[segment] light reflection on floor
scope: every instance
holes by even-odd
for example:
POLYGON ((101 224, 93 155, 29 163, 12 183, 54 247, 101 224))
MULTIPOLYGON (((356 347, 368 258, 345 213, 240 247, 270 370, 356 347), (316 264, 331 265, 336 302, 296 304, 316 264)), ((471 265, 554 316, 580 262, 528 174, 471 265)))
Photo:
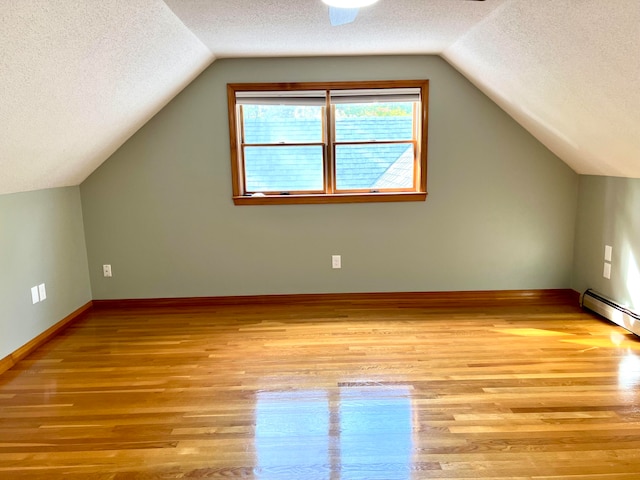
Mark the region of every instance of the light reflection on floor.
POLYGON ((514 328, 510 329, 497 329, 498 332, 520 336, 530 336, 534 337, 549 336, 565 336, 572 335, 568 333, 542 329, 532 328, 514 328))
POLYGON ((260 478, 269 479, 282 478, 295 472, 300 475, 304 472, 318 474, 324 470, 330 475, 330 461, 329 457, 330 439, 329 433, 330 423, 330 414, 327 394, 322 391, 296 391, 294 392, 260 392, 257 397, 256 412, 255 446, 257 455, 257 465, 256 472, 260 478))
POLYGON ((406 480, 411 478, 410 469, 412 461, 413 443, 412 406, 409 386, 382 386, 346 387, 325 391, 317 390, 282 392, 261 392, 257 394, 255 444, 257 465, 255 472, 257 478, 267 480, 298 478, 337 480, 359 479, 382 480, 406 480))
POLYGON ((583 345, 595 348, 607 348, 626 349, 626 351, 640 351, 640 339, 631 333, 623 334, 616 330, 616 331, 611 332, 609 336, 597 336, 585 338, 563 339, 560 341, 576 344, 583 345))
POLYGON ((629 350, 619 363, 618 372, 618 386, 623 389, 628 390, 634 390, 638 387, 640 387, 640 358, 630 350, 629 350))

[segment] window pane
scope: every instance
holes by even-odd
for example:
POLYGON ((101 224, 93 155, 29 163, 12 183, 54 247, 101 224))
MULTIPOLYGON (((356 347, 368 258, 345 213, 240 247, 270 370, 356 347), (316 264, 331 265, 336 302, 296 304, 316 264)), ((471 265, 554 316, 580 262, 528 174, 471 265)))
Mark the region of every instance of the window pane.
POLYGON ((244 152, 246 183, 246 192, 273 192, 323 190, 323 163, 321 146, 275 146, 273 147, 245 147, 244 152))
POLYGON ((264 143, 299 143, 322 142, 322 113, 323 107, 315 106, 269 105, 243 105, 244 141, 249 144, 264 143))
POLYGON ((414 159, 413 144, 369 144, 365 145, 337 145, 336 151, 337 190, 369 189, 374 190, 392 188, 412 188, 414 177, 414 159))
POLYGON ((335 106, 336 127, 335 139, 339 142, 361 141, 406 140, 413 140, 413 102, 391 102, 389 103, 366 103, 340 104, 335 106))

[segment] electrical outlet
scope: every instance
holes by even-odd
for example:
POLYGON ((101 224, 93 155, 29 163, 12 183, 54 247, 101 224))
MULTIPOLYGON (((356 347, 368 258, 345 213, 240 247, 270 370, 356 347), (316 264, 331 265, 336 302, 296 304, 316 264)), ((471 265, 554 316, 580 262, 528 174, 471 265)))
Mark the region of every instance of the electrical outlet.
POLYGON ((341 267, 341 255, 332 255, 332 268, 335 269, 340 269, 341 267))
POLYGON ((112 277, 112 272, 111 265, 107 264, 103 265, 103 276, 106 277, 112 277))
POLYGON ((603 277, 607 279, 610 279, 611 275, 611 264, 606 262, 604 263, 603 276, 603 277))
POLYGON ((38 303, 40 300, 39 295, 39 291, 38 286, 35 286, 31 288, 31 292, 32 302, 34 304, 38 303))

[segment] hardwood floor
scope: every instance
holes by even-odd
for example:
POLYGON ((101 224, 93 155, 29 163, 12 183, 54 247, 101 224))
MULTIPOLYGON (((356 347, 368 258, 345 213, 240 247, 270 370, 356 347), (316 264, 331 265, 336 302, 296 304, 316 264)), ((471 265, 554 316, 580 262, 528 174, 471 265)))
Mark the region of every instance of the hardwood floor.
POLYGON ((0 479, 139 479, 218 478, 366 480, 447 479, 544 479, 637 480, 640 476, 640 341, 624 330, 569 305, 539 305, 430 308, 417 302, 394 303, 366 301, 178 308, 95 309, 0 377, 0 479))

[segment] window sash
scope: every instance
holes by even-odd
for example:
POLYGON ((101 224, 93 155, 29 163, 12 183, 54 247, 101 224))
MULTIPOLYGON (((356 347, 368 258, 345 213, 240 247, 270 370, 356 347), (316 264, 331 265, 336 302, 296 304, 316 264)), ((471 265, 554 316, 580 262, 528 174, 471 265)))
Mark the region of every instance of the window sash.
MULTIPOLYGON (((325 193, 326 177, 325 167, 326 157, 326 143, 299 143, 297 144, 247 144, 242 146, 243 170, 243 180, 245 193, 251 195, 257 194, 272 195, 311 194, 321 194, 325 193), (251 156, 247 155, 247 150, 256 149, 271 149, 275 151, 280 150, 283 152, 287 150, 291 151, 296 148, 311 149, 314 147, 320 147, 319 157, 320 167, 319 171, 309 174, 309 176, 319 175, 321 188, 296 188, 296 180, 299 185, 306 182, 299 179, 293 180, 288 184, 283 184, 278 188, 273 188, 273 184, 277 184, 279 180, 273 181, 271 188, 266 188, 258 189, 250 184, 251 169, 247 169, 247 159, 251 156)), ((271 170, 278 169, 278 165, 271 163, 271 170)), ((282 161, 286 166, 286 159, 282 161)), ((311 179, 305 181, 311 183, 311 179)))
POLYGON ((397 141, 357 142, 335 142, 332 147, 334 168, 335 174, 334 191, 337 193, 347 193, 352 192, 359 193, 398 192, 411 192, 416 191, 418 167, 416 160, 417 154, 417 141, 411 140, 397 141), (382 180, 384 174, 394 165, 399 161, 404 153, 399 156, 393 164, 389 165, 381 171, 374 184, 367 187, 341 187, 338 183, 343 174, 338 163, 339 161, 338 151, 339 147, 356 147, 356 149, 373 145, 383 147, 389 147, 393 145, 402 146, 410 146, 412 151, 411 166, 412 175, 411 180, 411 186, 393 187, 386 187, 382 185, 375 185, 382 180))

